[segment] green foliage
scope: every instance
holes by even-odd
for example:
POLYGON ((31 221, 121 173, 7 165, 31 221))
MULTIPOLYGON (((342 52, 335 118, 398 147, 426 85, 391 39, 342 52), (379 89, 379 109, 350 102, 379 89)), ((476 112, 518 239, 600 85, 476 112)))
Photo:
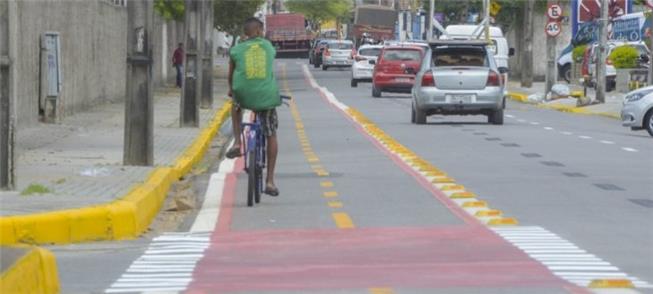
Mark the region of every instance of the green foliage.
POLYGON ((248 18, 253 16, 261 5, 266 1, 264 0, 243 0, 239 1, 227 0, 214 0, 214 25, 218 30, 226 32, 234 36, 241 35, 243 22, 248 18))
POLYGON ((575 63, 581 63, 583 59, 587 47, 586 43, 585 45, 575 46, 572 52, 572 58, 575 63))
POLYGON ((154 9, 166 20, 184 21, 184 17, 185 5, 184 0, 154 0, 154 9))
POLYGON ((348 0, 287 0, 284 4, 289 11, 303 14, 306 19, 312 22, 316 27, 314 28, 318 29, 320 23, 327 21, 335 20, 341 22, 346 22, 350 16, 352 1, 348 0))
POLYGON ((44 194, 51 193, 52 191, 46 187, 40 184, 31 184, 23 190, 20 194, 22 196, 29 196, 35 194, 44 194))
POLYGON ((624 45, 626 46, 620 46, 612 50, 608 58, 613 62, 615 68, 619 69, 628 68, 633 68, 637 67, 637 63, 639 56, 638 50, 632 46, 624 45))

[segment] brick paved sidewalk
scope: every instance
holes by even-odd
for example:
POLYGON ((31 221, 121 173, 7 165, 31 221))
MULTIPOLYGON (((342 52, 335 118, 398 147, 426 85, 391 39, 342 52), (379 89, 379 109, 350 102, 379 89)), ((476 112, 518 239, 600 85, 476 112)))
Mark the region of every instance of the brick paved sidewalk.
MULTIPOLYGON (((122 166, 124 122, 124 102, 99 106, 67 118, 59 125, 42 124, 30 129, 18 130, 16 138, 16 191, 0 192, 0 216, 21 215, 55 210, 84 207, 109 202, 127 193, 132 186, 145 180, 154 167, 122 166), (42 194, 20 195, 28 191, 30 185, 47 188, 49 192, 42 194)), ((170 165, 188 147, 225 101, 226 93, 226 75, 224 67, 217 67, 214 83, 215 100, 213 109, 200 109, 201 128, 179 128, 180 90, 175 88, 160 88, 155 92, 154 121, 154 159, 157 166, 170 165)))

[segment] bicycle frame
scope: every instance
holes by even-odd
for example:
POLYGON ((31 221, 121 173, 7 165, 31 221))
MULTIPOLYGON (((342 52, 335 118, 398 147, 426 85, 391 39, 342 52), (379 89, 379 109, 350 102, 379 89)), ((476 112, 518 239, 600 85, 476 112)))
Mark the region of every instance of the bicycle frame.
MULTIPOLYGON (((266 162, 266 138, 262 131, 262 127, 258 117, 255 113, 255 120, 251 123, 242 123, 243 129, 242 137, 244 144, 244 159, 246 164, 250 158, 248 158, 250 151, 254 150, 256 167, 262 170, 265 168, 266 162)), ((263 192, 263 180, 256 184, 259 192, 263 192)), ((255 171, 250 171, 245 167, 247 173, 255 171)))

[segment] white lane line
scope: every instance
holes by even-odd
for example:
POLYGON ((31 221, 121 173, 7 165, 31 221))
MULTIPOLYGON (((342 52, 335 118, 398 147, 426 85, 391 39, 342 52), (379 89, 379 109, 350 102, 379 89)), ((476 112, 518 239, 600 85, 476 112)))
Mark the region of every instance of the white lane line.
POLYGON ((525 123, 527 121, 523 119, 518 119, 517 121, 521 123, 525 123))
MULTIPOLYGON (((222 200, 222 196, 227 175, 233 172, 235 168, 235 159, 224 159, 221 163, 218 169, 218 172, 211 175, 202 206, 189 232, 213 231, 217 222, 220 212, 220 207, 222 200)), ((233 144, 233 139, 232 141, 227 148, 231 148, 233 144)))
POLYGON ((628 152, 638 152, 638 150, 633 148, 627 147, 622 147, 621 149, 628 152))
POLYGON ((578 138, 583 139, 592 139, 592 137, 590 136, 580 135, 582 136, 578 136, 578 138))
POLYGON ((561 134, 566 135, 573 135, 573 132, 566 131, 562 131, 564 132, 561 132, 561 134))
POLYGON ((606 144, 610 145, 615 144, 615 142, 606 140, 601 140, 600 142, 604 144, 606 144))
POLYGON ((550 127, 544 127, 542 128, 549 131, 554 130, 554 128, 550 127))
POLYGON ((538 122, 530 122, 531 125, 540 125, 540 123, 538 122))
POLYGON ((504 115, 509 118, 515 118, 515 116, 508 114, 504 115))
POLYGON ((554 274, 570 282, 586 287, 593 279, 610 278, 628 278, 639 288, 647 288, 653 286, 646 282, 638 280, 638 278, 629 276, 618 268, 603 260, 579 248, 574 244, 541 227, 516 227, 512 228, 492 228, 496 233, 546 267, 554 274))
POLYGON ((113 288, 106 290, 105 294, 106 293, 130 293, 151 292, 157 292, 161 293, 168 292, 180 291, 185 290, 186 287, 150 287, 144 288, 140 287, 138 288, 131 288, 113 289, 113 288))

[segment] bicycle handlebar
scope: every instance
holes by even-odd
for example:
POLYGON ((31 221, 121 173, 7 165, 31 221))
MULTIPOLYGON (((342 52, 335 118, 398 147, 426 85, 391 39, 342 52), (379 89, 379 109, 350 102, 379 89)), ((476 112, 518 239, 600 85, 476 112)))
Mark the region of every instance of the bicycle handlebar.
POLYGON ((280 95, 280 98, 283 100, 292 100, 292 97, 290 96, 284 95, 280 95))

